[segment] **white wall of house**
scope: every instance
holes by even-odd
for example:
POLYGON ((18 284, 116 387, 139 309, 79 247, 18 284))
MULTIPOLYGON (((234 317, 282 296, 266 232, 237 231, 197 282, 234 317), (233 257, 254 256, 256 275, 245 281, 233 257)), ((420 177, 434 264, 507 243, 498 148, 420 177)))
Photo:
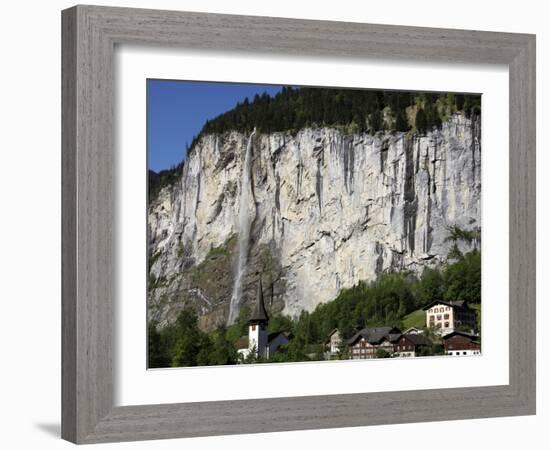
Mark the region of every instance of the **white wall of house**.
POLYGON ((330 337, 330 353, 333 354, 339 353, 340 349, 341 341, 340 335, 338 331, 335 331, 330 337))
POLYGON ((458 356, 465 356, 480 355, 481 351, 478 349, 468 349, 466 350, 451 350, 447 351, 447 355, 458 356))
POLYGON ((434 326, 440 330, 441 334, 447 334, 455 330, 455 324, 454 309, 450 306, 443 304, 437 304, 432 307, 426 311, 426 327, 434 326))

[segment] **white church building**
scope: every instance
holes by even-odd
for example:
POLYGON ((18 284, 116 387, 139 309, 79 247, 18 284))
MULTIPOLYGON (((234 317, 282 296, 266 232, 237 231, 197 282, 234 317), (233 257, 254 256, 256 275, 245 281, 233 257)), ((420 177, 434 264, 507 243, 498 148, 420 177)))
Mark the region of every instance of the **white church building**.
POLYGON ((269 317, 266 310, 264 300, 261 279, 259 280, 257 295, 255 306, 248 323, 248 336, 242 336, 237 342, 237 352, 244 358, 248 357, 253 351, 256 357, 268 359, 283 345, 288 344, 289 338, 285 333, 281 332, 268 333, 268 327, 269 317))

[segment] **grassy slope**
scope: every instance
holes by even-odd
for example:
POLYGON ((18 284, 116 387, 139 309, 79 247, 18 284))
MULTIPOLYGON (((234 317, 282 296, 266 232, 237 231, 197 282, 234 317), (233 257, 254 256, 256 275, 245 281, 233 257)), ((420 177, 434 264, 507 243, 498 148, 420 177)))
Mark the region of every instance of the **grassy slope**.
POLYGON ((425 313, 421 308, 410 313, 403 318, 403 326, 404 330, 405 330, 411 327, 421 328, 424 327, 426 322, 425 313))

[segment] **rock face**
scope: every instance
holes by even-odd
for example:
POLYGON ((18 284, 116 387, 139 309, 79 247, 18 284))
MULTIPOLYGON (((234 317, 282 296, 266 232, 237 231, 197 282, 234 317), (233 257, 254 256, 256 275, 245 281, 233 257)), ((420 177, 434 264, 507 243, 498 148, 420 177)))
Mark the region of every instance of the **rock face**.
MULTIPOLYGON (((443 263, 452 244, 447 239, 449 225, 469 230, 481 227, 481 171, 480 118, 456 114, 439 129, 421 136, 410 133, 346 134, 334 128, 303 129, 294 136, 288 133, 258 134, 252 138, 251 182, 248 209, 251 220, 248 266, 243 285, 242 305, 252 303, 258 273, 262 272, 268 307, 273 312, 282 311, 293 316, 335 298, 341 289, 352 286, 361 280, 371 280, 384 271, 410 270, 421 273, 422 268, 443 263)), ((192 150, 184 165, 180 182, 163 188, 150 204, 148 214, 149 240, 149 318, 158 321, 160 327, 172 322, 185 305, 198 309, 202 327, 209 328, 227 319, 238 250, 239 212, 242 188, 240 184, 248 136, 237 132, 230 133, 204 136, 192 150)))

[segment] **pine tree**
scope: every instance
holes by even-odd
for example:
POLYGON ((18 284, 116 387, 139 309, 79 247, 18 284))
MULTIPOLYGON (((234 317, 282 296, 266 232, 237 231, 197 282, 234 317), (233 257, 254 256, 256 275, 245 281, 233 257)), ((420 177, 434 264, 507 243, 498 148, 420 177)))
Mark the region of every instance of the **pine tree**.
POLYGON ((420 108, 417 112, 415 120, 415 124, 416 130, 420 133, 425 133, 427 128, 427 119, 426 114, 424 111, 424 109, 420 108))
POLYGON ((404 114, 402 110, 397 111, 396 122, 396 126, 395 124, 396 131, 400 131, 404 132, 408 131, 410 127, 409 126, 404 114))

